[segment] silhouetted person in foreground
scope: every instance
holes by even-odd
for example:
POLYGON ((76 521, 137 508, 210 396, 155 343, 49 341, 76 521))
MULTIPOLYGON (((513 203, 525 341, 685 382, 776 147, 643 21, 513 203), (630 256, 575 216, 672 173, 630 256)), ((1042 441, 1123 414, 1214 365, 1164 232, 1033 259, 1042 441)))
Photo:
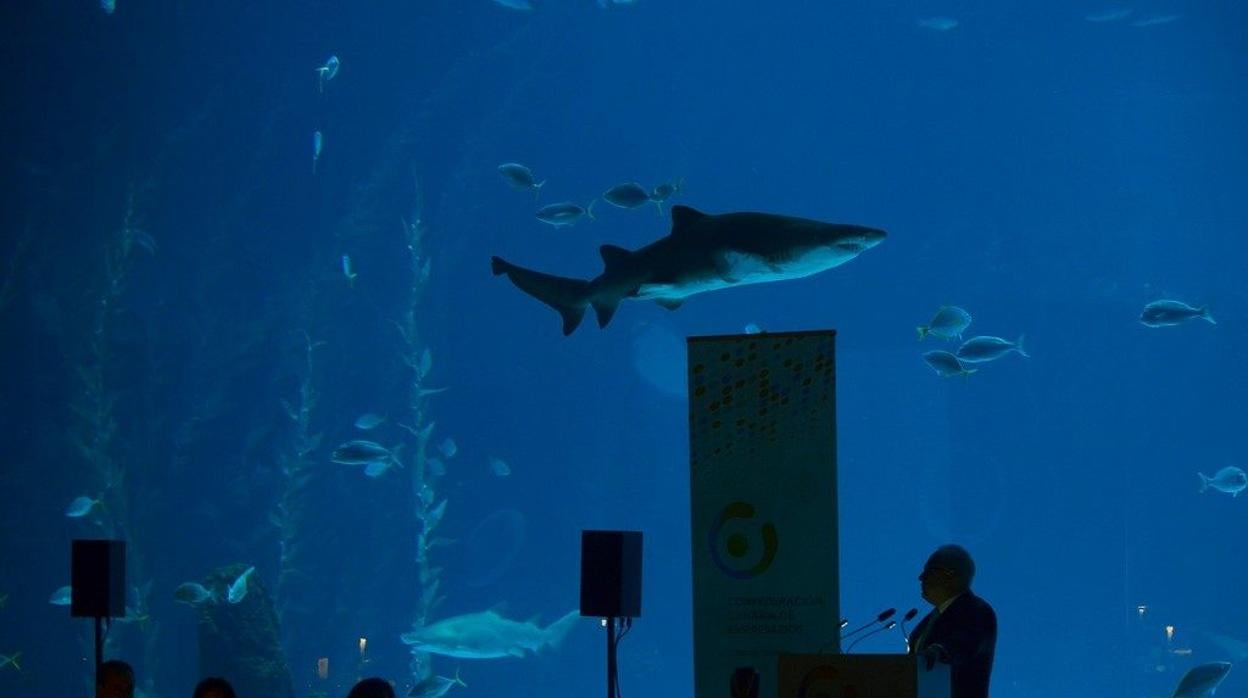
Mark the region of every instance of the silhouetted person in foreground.
POLYGON ((197 685, 193 694, 193 698, 236 698, 236 695, 230 683, 223 678, 217 677, 209 677, 200 681, 197 685))
POLYGON ((373 677, 362 680, 355 685, 348 694, 348 698, 395 698, 395 693, 390 683, 381 678, 373 677))
POLYGON ((135 683, 133 668, 126 662, 119 660, 110 660, 101 664, 96 673, 95 692, 96 698, 133 698, 135 683))
POLYGON ((961 546, 945 544, 932 553, 919 576, 923 598, 935 607, 914 629, 909 638, 910 653, 926 657, 929 664, 937 661, 951 665, 951 698, 987 698, 997 635, 996 614, 989 604, 970 590, 976 567, 969 553, 961 546))

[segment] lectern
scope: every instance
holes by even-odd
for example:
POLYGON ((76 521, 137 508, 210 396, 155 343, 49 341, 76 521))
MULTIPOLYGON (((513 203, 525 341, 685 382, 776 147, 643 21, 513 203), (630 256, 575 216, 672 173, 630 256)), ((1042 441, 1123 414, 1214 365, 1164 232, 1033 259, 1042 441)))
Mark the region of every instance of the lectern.
POLYGON ((926 660, 914 656, 893 654, 782 654, 779 658, 778 675, 779 679, 778 698, 950 698, 950 675, 948 666, 937 662, 930 671, 926 667, 926 660))

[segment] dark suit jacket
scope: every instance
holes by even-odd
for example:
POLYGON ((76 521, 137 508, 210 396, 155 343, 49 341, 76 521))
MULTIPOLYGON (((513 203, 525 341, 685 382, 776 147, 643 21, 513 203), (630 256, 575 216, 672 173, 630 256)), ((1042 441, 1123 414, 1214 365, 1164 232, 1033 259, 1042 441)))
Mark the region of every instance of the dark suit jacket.
POLYGON ((916 626, 910 636, 911 654, 917 653, 933 645, 939 645, 944 649, 940 660, 951 665, 951 698, 987 698, 997 635, 997 623, 994 610, 988 603, 968 590, 960 596, 940 615, 935 609, 916 626), (914 645, 929 623, 934 623, 921 648, 914 645))

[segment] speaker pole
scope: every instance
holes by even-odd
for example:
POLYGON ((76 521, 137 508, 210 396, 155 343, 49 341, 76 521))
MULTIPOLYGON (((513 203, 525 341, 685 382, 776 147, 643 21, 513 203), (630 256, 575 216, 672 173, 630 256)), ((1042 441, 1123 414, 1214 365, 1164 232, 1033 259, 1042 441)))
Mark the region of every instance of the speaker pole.
POLYGON ((607 636, 607 698, 618 698, 616 691, 618 683, 617 651, 616 618, 612 616, 606 619, 607 636))
POLYGON ((95 652, 94 656, 95 660, 95 673, 98 681, 99 672, 103 662, 103 646, 102 617, 96 616, 94 619, 94 640, 95 644, 94 648, 95 652))

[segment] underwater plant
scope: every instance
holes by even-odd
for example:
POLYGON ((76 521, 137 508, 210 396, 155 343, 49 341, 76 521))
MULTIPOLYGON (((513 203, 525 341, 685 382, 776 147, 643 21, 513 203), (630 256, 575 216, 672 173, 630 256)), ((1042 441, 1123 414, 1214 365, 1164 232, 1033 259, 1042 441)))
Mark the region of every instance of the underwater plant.
POLYGON ((282 481, 280 498, 269 520, 279 531, 279 574, 275 594, 278 600, 277 613, 279 620, 283 619, 291 601, 291 584, 298 573, 297 564, 301 549, 298 537, 305 519, 304 513, 308 485, 312 477, 314 461, 311 456, 320 446, 322 434, 311 432, 311 418, 318 399, 314 383, 314 353, 325 342, 313 341, 307 332, 301 332, 304 341, 303 352, 303 374, 295 402, 282 401, 286 414, 292 422, 289 449, 280 457, 279 466, 282 481))
MULTIPOLYGON (((408 422, 402 425, 409 434, 406 452, 410 454, 410 467, 416 537, 416 566, 418 585, 412 623, 413 630, 425 627, 441 599, 441 568, 433 565, 430 559, 430 551, 445 541, 434 535, 446 512, 447 499, 438 499, 436 485, 442 471, 430 467, 430 446, 434 425, 429 409, 430 399, 444 390, 428 383, 433 363, 431 349, 420 339, 419 310, 430 274, 431 260, 425 254, 422 244, 426 230, 422 218, 422 197, 417 183, 412 219, 401 221, 409 260, 410 285, 402 320, 395 322, 403 341, 403 361, 411 372, 407 393, 408 422)), ((429 654, 412 647, 409 669, 413 683, 418 685, 433 675, 429 654)))
MULTIPOLYGON (((146 236, 137 226, 133 189, 129 195, 122 225, 115 238, 108 245, 103 256, 105 268, 102 286, 92 293, 95 300, 89 323, 85 355, 76 368, 82 390, 71 406, 77 420, 77 427, 70 433, 70 439, 85 466, 84 482, 92 493, 78 496, 65 512, 65 516, 96 526, 91 536, 127 540, 127 589, 126 616, 115 621, 139 629, 144 638, 144 656, 149 673, 155 674, 158 628, 149 615, 149 600, 152 584, 144 559, 142 542, 132 519, 132 485, 126 464, 144 459, 117 457, 121 447, 117 409, 119 391, 112 388, 117 367, 112 349, 114 320, 123 311, 121 302, 134 259, 133 252, 146 236)), ((115 654, 121 637, 111 631, 105 638, 104 654, 115 654)), ((91 648, 92 640, 89 632, 82 637, 84 648, 91 648)))

